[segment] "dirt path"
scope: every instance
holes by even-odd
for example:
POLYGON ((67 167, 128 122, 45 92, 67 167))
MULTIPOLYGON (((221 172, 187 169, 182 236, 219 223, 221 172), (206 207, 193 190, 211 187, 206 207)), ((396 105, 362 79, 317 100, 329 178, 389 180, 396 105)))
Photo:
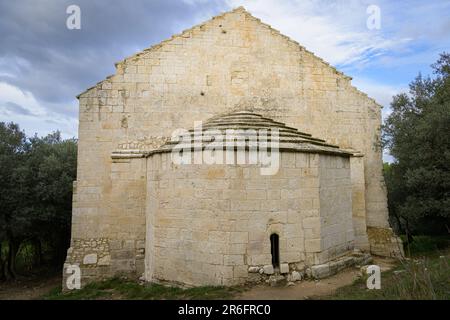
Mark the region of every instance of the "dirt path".
MULTIPOLYGON (((334 293, 337 288, 352 284, 360 274, 360 270, 356 268, 349 268, 331 277, 317 281, 301 281, 293 286, 271 287, 267 285, 258 285, 236 296, 235 299, 254 300, 301 300, 330 295, 334 293)), ((0 283, 0 300, 28 300, 39 299, 56 287, 61 284, 61 275, 49 276, 42 278, 36 278, 32 279, 28 278, 20 279, 13 282, 0 283)), ((373 263, 380 266, 383 272, 395 266, 395 261, 390 259, 375 258, 373 263)))
POLYGON ((27 300, 40 299, 44 295, 48 293, 57 286, 61 284, 61 276, 55 276, 51 277, 31 279, 19 279, 15 281, 9 281, 4 283, 0 283, 0 300, 27 300))
MULTIPOLYGON (((317 281, 302 281, 292 286, 271 287, 266 285, 259 285, 252 288, 235 297, 235 299, 244 300, 304 300, 316 297, 332 295, 336 289, 353 283, 360 276, 360 270, 356 268, 349 268, 331 277, 317 281)), ((374 258, 373 264, 379 265, 382 271, 388 270, 395 266, 395 261, 390 259, 378 258, 374 258)))

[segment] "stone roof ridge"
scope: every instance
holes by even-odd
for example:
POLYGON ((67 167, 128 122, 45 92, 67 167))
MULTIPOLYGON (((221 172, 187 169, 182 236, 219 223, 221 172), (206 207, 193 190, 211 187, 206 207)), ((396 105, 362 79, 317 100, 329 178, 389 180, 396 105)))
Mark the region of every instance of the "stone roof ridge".
POLYGON ((316 59, 323 63, 325 65, 332 69, 335 73, 341 76, 345 79, 349 81, 350 87, 357 91, 357 92, 370 100, 380 107, 382 108, 382 106, 376 102, 377 101, 366 94, 366 93, 360 90, 351 83, 352 77, 349 76, 340 71, 335 67, 328 62, 311 51, 307 49, 297 41, 284 34, 280 31, 272 27, 272 26, 261 21, 261 19, 255 17, 250 13, 244 9, 244 12, 251 18, 257 22, 271 30, 272 32, 277 34, 289 42, 295 45, 300 48, 300 50, 305 52, 311 55, 316 59))
POLYGON ((121 61, 117 62, 116 65, 123 63, 129 60, 131 60, 160 47, 164 44, 169 42, 176 38, 182 37, 188 33, 193 31, 197 28, 204 26, 205 24, 214 20, 236 12, 244 12, 249 14, 244 7, 240 6, 230 11, 223 12, 207 20, 193 26, 178 33, 173 35, 169 38, 161 41, 158 43, 147 48, 142 50, 142 51, 125 58, 121 61))
POLYGON ((274 141, 278 142, 280 150, 298 152, 311 152, 333 154, 338 154, 349 157, 352 153, 342 149, 335 145, 329 144, 325 140, 313 137, 309 134, 301 132, 297 128, 290 127, 285 124, 253 112, 245 110, 240 110, 229 113, 217 115, 203 122, 202 125, 187 131, 188 135, 176 141, 170 141, 148 154, 169 152, 177 145, 186 148, 204 148, 206 143, 218 143, 218 148, 228 146, 236 139, 245 140, 245 147, 248 148, 247 139, 249 143, 251 139, 258 144, 274 141), (220 132, 223 136, 221 141, 215 141, 214 132, 220 132), (260 138, 263 133, 259 130, 265 130, 266 138, 260 138), (243 133, 243 137, 235 136, 243 133), (228 130, 234 130, 234 135, 228 130))
MULTIPOLYGON (((223 12, 201 23, 195 25, 178 33, 173 35, 169 38, 163 40, 130 56, 126 57, 120 61, 114 63, 116 70, 119 65, 125 63, 130 60, 136 59, 145 54, 161 47, 165 44, 168 43, 176 38, 182 37, 188 33, 191 32, 209 22, 235 12, 244 12, 248 13, 242 5, 230 11, 223 12)), ((94 85, 88 88, 78 95, 77 94, 77 99, 83 94, 101 84, 105 81, 114 76, 115 75, 110 75, 105 79, 98 82, 94 85)))

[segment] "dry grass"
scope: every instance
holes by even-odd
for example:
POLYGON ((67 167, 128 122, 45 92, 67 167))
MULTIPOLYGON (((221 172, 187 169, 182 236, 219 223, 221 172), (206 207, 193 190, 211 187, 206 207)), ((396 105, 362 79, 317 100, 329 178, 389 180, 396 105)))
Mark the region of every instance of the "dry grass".
POLYGON ((395 269, 382 273, 380 290, 369 290, 366 286, 367 276, 363 276, 351 285, 338 289, 335 295, 327 297, 327 299, 350 300, 418 300, 450 300, 450 249, 443 252, 437 252, 423 256, 399 260, 398 265, 395 269))

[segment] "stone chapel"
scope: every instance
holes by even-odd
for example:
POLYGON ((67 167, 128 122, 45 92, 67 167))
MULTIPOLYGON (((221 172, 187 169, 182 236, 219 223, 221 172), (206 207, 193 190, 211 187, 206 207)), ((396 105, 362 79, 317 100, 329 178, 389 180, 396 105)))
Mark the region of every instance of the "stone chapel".
POLYGON ((82 284, 120 274, 132 275, 150 282, 170 283, 186 286, 215 285, 233 285, 267 280, 275 276, 294 281, 307 277, 323 278, 349 265, 364 263, 369 255, 394 256, 401 254, 401 243, 389 226, 386 193, 382 172, 382 152, 380 144, 381 106, 351 85, 351 79, 291 39, 280 33, 239 7, 185 31, 117 63, 115 73, 79 95, 79 139, 77 180, 74 185, 71 244, 63 271, 66 280, 71 265, 80 266, 82 284), (187 157, 194 157, 206 149, 210 132, 221 134, 228 130, 250 130, 256 150, 245 144, 242 149, 232 147, 238 157, 251 158, 253 150, 259 151, 267 144, 257 132, 276 129, 277 137, 272 136, 269 142, 276 142, 279 162, 275 174, 263 175, 261 163, 174 163, 173 158, 176 134, 181 128, 196 146, 187 157), (199 121, 202 125, 200 140, 193 134, 199 121))

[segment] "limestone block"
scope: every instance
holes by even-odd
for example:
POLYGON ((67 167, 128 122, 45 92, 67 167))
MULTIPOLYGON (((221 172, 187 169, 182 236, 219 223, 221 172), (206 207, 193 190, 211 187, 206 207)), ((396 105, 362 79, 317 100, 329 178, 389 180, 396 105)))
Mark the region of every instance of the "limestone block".
POLYGON ((97 266, 109 266, 111 263, 111 257, 112 256, 109 255, 105 256, 99 259, 97 264, 99 265, 97 266))
POLYGON ((112 255, 112 259, 121 259, 119 260, 126 259, 131 259, 135 256, 135 252, 131 250, 119 250, 115 251, 112 251, 111 254, 112 255))
POLYGON ((88 254, 84 256, 83 260, 83 264, 85 265, 89 265, 96 264, 97 262, 97 254, 95 253, 91 253, 93 254, 88 254))
POLYGON ((258 273, 260 269, 259 267, 249 267, 248 270, 249 273, 258 273))
POLYGON ((267 199, 270 200, 280 200, 281 198, 281 191, 279 190, 267 190, 267 199))
POLYGON ((243 260, 243 255, 224 255, 224 264, 230 266, 243 265, 244 261, 243 260))
POLYGON ((250 273, 248 276, 247 280, 248 282, 252 282, 256 283, 261 282, 264 278, 264 276, 263 276, 258 273, 250 273))
POLYGON ((278 286, 283 284, 286 283, 286 280, 284 276, 280 275, 271 275, 267 281, 271 286, 278 286))
POLYGON ((304 153, 299 153, 295 154, 295 162, 296 160, 295 166, 298 168, 308 168, 309 166, 309 155, 304 153))
POLYGON ((306 239, 311 239, 320 237, 320 229, 318 228, 308 229, 310 228, 305 228, 304 230, 304 234, 306 239))
POLYGON ((284 263, 280 265, 280 272, 281 274, 285 274, 289 273, 289 264, 285 263, 284 263))
POLYGON ((291 251, 283 254, 283 259, 287 262, 292 263, 297 262, 303 260, 304 254, 303 252, 297 251, 291 251))
POLYGON ((354 262, 354 258, 352 257, 345 257, 341 260, 343 260, 344 264, 346 267, 351 266, 354 262))
POLYGON ((271 275, 274 274, 274 270, 273 265, 265 265, 263 268, 264 275, 265 274, 271 275))
POLYGON ((113 271, 116 272, 130 272, 134 270, 135 270, 135 261, 133 260, 115 260, 113 266, 113 271))
POLYGON ((363 254, 363 255, 355 257, 354 260, 357 265, 365 265, 369 264, 373 261, 372 257, 368 254, 363 254))
POLYGON ((297 271, 293 271, 291 274, 291 278, 290 276, 291 281, 301 281, 302 279, 302 275, 301 273, 297 271))
POLYGON ((122 247, 122 241, 120 240, 110 240, 109 244, 111 249, 114 250, 121 249, 122 247))
POLYGON ((295 153, 282 153, 281 159, 281 163, 283 167, 290 168, 295 168, 296 166, 296 157, 295 153))
POLYGON ((230 237, 230 243, 238 244, 243 243, 248 243, 248 232, 231 232, 230 237))
POLYGON ((308 252, 320 252, 321 250, 321 240, 319 239, 315 239, 311 240, 305 240, 305 251, 308 252))
POLYGON ((247 199, 252 200, 260 200, 268 198, 265 190, 247 190, 247 199))
POLYGON ((234 266, 233 269, 233 274, 234 278, 247 278, 248 274, 248 270, 246 266, 234 266))
POLYGON ((299 211, 295 210, 288 210, 287 217, 287 222, 290 223, 300 223, 301 221, 301 213, 299 211))
POLYGON ((306 228, 320 228, 320 218, 318 217, 309 217, 304 219, 303 220, 303 227, 306 228))
POLYGON ((323 264, 321 265, 312 266, 311 269, 311 274, 313 278, 317 279, 321 279, 329 276, 330 274, 330 268, 329 264, 323 264))
POLYGON ((229 247, 229 254, 246 254, 247 247, 247 243, 238 243, 236 244, 230 244, 229 247))
POLYGON ((145 247, 145 242, 144 240, 140 240, 136 242, 136 248, 139 249, 144 249, 145 247))

